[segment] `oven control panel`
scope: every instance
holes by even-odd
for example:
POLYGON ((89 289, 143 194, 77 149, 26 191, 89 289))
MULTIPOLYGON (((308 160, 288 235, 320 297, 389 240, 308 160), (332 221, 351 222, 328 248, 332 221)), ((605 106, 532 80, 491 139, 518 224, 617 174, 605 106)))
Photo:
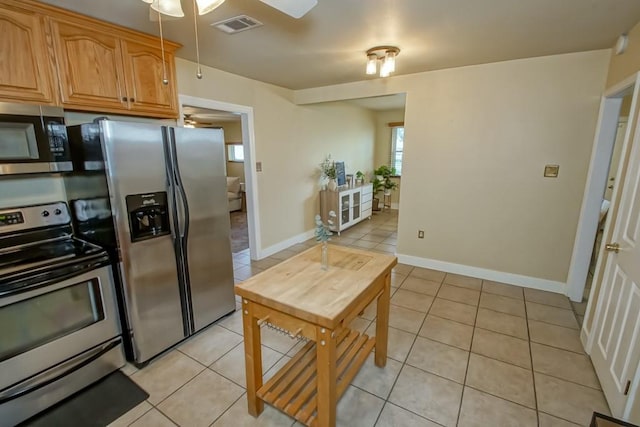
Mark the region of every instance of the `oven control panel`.
POLYGON ((63 202, 52 203, 32 206, 11 208, 0 210, 0 233, 12 232, 30 229, 69 224, 71 220, 67 205, 63 202))
POLYGON ((0 214, 0 227, 5 226, 24 223, 24 218, 23 214, 19 211, 14 211, 12 212, 5 212, 0 214))

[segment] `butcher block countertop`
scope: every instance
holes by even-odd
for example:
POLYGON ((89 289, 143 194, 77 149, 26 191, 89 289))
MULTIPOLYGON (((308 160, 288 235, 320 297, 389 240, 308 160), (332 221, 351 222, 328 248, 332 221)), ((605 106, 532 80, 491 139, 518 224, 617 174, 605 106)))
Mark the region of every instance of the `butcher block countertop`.
POLYGON ((397 259, 394 255, 366 251, 353 248, 328 244, 329 270, 321 270, 321 244, 319 244, 236 285, 235 290, 237 294, 261 304, 275 308, 283 312, 318 325, 333 329, 354 309, 358 302, 358 297, 368 292, 378 278, 387 274, 397 263, 397 259))

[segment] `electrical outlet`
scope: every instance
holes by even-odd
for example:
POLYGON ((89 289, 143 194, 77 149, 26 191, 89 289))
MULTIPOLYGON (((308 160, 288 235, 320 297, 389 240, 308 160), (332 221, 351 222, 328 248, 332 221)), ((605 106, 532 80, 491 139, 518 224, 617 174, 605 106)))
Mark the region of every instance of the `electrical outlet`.
POLYGON ((422 230, 418 230, 418 237, 419 239, 423 239, 424 237, 424 231, 422 230))

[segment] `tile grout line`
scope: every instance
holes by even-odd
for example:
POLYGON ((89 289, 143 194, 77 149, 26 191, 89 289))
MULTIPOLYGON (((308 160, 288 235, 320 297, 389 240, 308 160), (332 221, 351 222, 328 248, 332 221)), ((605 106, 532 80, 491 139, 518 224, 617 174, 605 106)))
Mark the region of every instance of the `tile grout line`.
POLYGON ((529 325, 529 321, 527 307, 527 299, 523 289, 523 293, 525 316, 525 320, 527 329, 528 343, 529 353, 531 364, 531 374, 532 382, 534 397, 534 402, 536 415, 537 425, 540 426, 540 420, 538 402, 536 385, 534 364, 533 360, 531 344, 531 337, 529 325))
POLYGON ((480 295, 481 295, 484 281, 481 279, 481 289, 478 298, 478 304, 476 307, 476 315, 474 319, 471 341, 469 345, 469 348, 465 373, 463 380, 462 390, 456 423, 456 427, 459 424, 461 415, 464 396, 466 387, 467 379, 472 351, 473 343, 475 336, 476 327, 478 314, 479 313, 480 295))
MULTIPOLYGON (((385 402, 388 402, 392 404, 389 400, 393 391, 402 372, 407 365, 407 361, 416 342, 419 335, 418 335, 420 331, 424 325, 431 309, 433 305, 433 301, 432 301, 422 321, 420 326, 415 334, 415 336, 411 345, 404 360, 403 361, 397 377, 395 379, 390 389, 389 395, 385 402)), ((375 426, 379 420, 382 411, 380 411, 373 426, 375 426)), ((444 276, 436 293, 436 297, 442 286, 442 282, 444 281, 444 276)), ((399 405, 395 405, 401 408, 406 409, 399 405)), ((423 417, 430 421, 434 421, 428 418, 423 417)), ((409 366, 413 367, 410 364, 409 366)), ((434 299, 435 301, 435 296, 434 299)), ((384 405, 383 408, 384 410, 384 405)))
POLYGON ((243 394, 242 394, 230 405, 217 417, 209 424, 209 427, 211 427, 231 409, 242 397, 246 395, 246 389, 243 394))

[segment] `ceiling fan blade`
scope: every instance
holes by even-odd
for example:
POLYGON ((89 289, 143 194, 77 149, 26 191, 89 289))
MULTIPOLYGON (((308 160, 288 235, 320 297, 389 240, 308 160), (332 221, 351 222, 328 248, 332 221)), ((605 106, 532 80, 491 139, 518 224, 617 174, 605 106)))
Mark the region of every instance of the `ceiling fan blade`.
POLYGON ((317 0, 259 0, 264 3, 284 13, 297 19, 302 17, 308 12, 315 6, 317 5, 317 0))

